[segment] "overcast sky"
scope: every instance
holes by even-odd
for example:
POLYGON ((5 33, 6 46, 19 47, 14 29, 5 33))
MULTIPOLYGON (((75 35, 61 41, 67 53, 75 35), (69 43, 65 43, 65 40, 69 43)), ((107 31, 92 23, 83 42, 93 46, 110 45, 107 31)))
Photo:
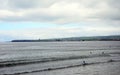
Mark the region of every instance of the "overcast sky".
POLYGON ((14 39, 37 39, 42 38, 40 39, 49 38, 56 38, 67 37, 86 36, 90 36, 109 35, 119 35, 120 33, 120 0, 0 0, 0 41, 6 41, 14 39))

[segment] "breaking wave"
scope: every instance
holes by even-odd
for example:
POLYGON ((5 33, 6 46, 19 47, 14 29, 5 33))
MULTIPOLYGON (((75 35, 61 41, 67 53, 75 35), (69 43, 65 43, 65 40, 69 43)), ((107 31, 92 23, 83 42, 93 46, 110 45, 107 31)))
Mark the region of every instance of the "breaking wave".
POLYGON ((116 62, 120 62, 120 60, 116 60, 110 59, 112 60, 108 60, 103 62, 98 62, 88 63, 82 64, 84 63, 73 65, 65 66, 61 67, 49 68, 37 70, 29 71, 22 72, 10 74, 1 74, 4 75, 16 75, 25 74, 37 72, 49 71, 54 70, 64 69, 69 68, 77 67, 90 65, 99 64, 105 63, 116 62))
POLYGON ((109 57, 111 55, 107 54, 93 54, 95 55, 91 55, 85 56, 86 55, 80 56, 75 56, 63 57, 59 58, 61 57, 57 57, 45 58, 39 59, 25 60, 17 60, 5 61, 1 61, 0 64, 0 68, 4 67, 8 67, 22 65, 30 64, 37 63, 42 63, 46 62, 59 61, 67 60, 78 59, 92 58, 99 57, 107 57, 108 56, 109 57))

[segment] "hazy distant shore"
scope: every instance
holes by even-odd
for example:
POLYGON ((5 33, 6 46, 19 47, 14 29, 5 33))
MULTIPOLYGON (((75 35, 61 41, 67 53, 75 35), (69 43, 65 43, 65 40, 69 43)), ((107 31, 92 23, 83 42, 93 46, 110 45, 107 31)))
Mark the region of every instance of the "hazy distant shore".
POLYGON ((100 36, 86 37, 76 37, 64 38, 50 39, 44 39, 30 40, 24 40, 26 39, 20 40, 13 40, 10 42, 50 42, 63 41, 120 41, 120 35, 115 35, 113 36, 100 36))

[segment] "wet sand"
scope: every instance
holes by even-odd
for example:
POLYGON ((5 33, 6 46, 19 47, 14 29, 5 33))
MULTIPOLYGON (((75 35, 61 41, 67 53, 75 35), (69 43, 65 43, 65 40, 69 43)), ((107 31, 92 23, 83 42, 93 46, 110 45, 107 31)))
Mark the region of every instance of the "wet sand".
POLYGON ((20 75, 119 75, 120 73, 120 62, 108 62, 110 63, 106 63, 96 64, 90 65, 75 67, 69 68, 54 70, 52 70, 40 72, 31 73, 23 74, 20 75))

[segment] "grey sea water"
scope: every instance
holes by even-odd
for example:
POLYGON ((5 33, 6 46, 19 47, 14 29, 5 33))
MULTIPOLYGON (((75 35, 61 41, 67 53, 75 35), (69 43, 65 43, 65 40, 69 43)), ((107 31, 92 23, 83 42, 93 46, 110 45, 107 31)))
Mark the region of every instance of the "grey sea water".
POLYGON ((78 42, 18 42, 10 42, 0 43, 0 75, 10 75, 23 74, 27 74, 29 75, 29 73, 41 72, 51 70, 61 69, 78 66, 82 66, 84 60, 87 64, 93 65, 92 64, 102 63, 106 63, 112 60, 113 61, 120 61, 120 41, 80 41, 78 42))

